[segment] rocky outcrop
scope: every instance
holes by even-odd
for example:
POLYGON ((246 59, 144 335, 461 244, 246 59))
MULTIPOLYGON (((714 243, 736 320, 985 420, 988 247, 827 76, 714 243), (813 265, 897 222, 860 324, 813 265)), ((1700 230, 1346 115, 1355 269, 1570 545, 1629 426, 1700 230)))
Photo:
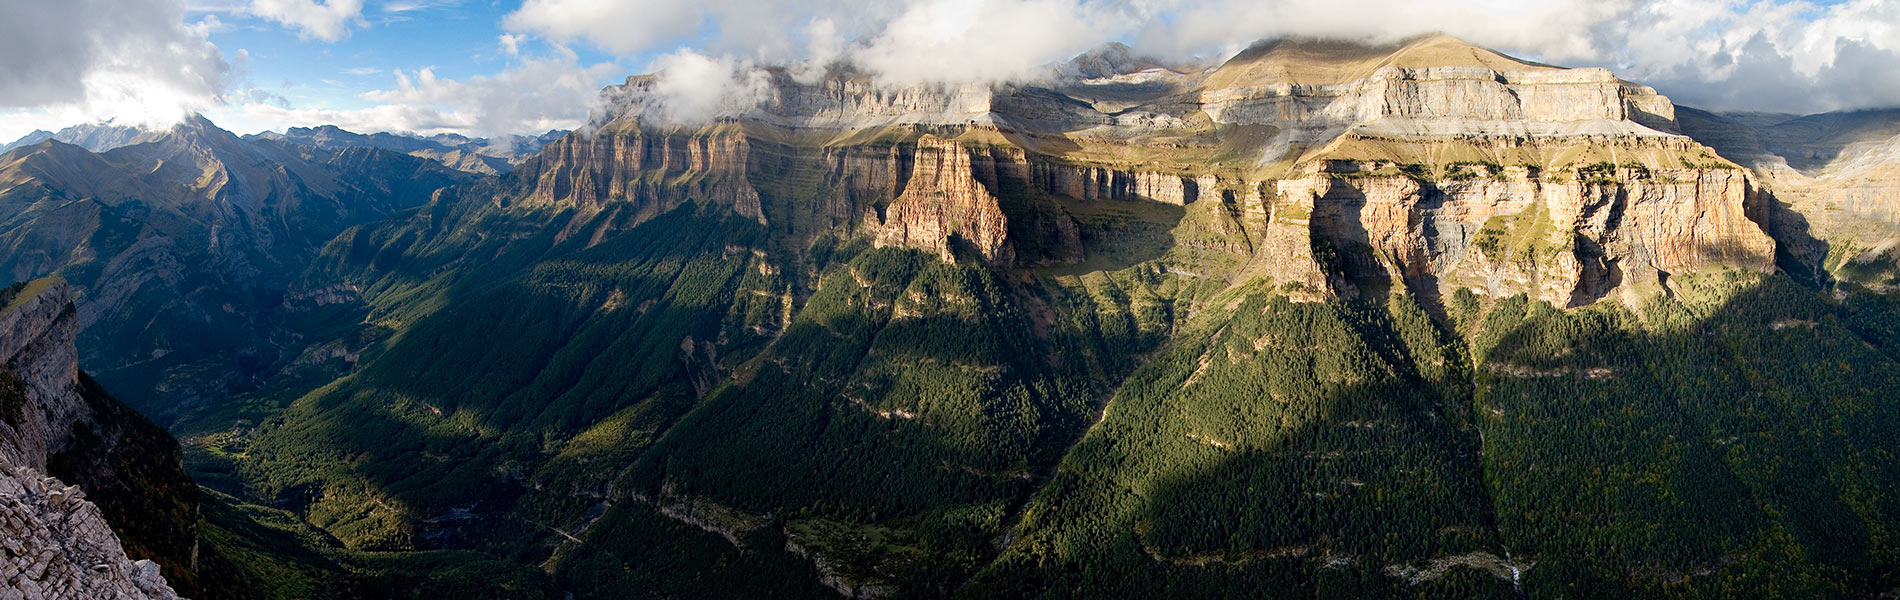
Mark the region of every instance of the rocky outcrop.
POLYGON ((820 583, 832 589, 843 597, 858 600, 869 600, 893 597, 899 590, 896 586, 883 581, 862 582, 845 575, 840 565, 820 552, 816 552, 788 538, 783 550, 789 554, 811 561, 818 574, 820 583))
POLYGON ((878 247, 905 247, 921 249, 937 254, 947 260, 954 260, 957 246, 965 245, 987 263, 1008 266, 1014 258, 1006 239, 1009 224, 995 197, 974 175, 970 151, 954 140, 925 136, 917 141, 914 166, 906 189, 887 209, 876 229, 875 240, 878 247))
POLYGON ((160 566, 150 560, 130 560, 98 507, 87 501, 85 493, 76 486, 68 486, 33 469, 0 461, 0 534, 0 595, 0 600, 175 600, 178 596, 160 574, 160 566))
POLYGON ((1444 36, 1430 36, 1383 50, 1364 48, 1346 51, 1313 48, 1325 44, 1288 39, 1255 47, 1207 75, 1192 99, 1218 123, 1271 124, 1300 133, 1294 137, 1309 141, 1329 137, 1348 128, 1363 128, 1380 134, 1576 136, 1582 135, 1665 136, 1675 129, 1673 104, 1650 88, 1623 81, 1604 68, 1566 69, 1523 62, 1444 36))
MULTIPOLYGON (((691 107, 693 112, 719 117, 741 116, 750 120, 797 129, 855 129, 899 125, 960 125, 993 123, 994 88, 986 83, 920 83, 890 86, 849 68, 831 70, 825 73, 795 74, 783 68, 771 68, 750 74, 747 87, 756 88, 757 94, 738 94, 720 100, 725 104, 718 107, 691 107)), ((654 91, 659 79, 651 74, 629 77, 624 84, 607 87, 601 94, 605 108, 593 115, 593 127, 605 127, 630 117, 672 123, 682 114, 654 91)))

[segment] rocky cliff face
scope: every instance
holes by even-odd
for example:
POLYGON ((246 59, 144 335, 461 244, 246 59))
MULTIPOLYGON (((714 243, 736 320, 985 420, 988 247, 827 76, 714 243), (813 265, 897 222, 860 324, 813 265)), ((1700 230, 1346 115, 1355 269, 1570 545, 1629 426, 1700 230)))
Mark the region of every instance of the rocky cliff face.
POLYGON ((612 201, 637 223, 668 211, 690 199, 720 203, 739 213, 764 222, 757 191, 747 182, 748 140, 732 127, 679 134, 646 131, 635 127, 624 127, 591 135, 570 135, 550 144, 542 154, 523 165, 521 172, 534 188, 520 203, 525 207, 574 206, 593 213, 612 201))
POLYGON ((172 600, 179 597, 160 574, 160 566, 149 560, 130 560, 98 507, 87 501, 85 493, 77 486, 68 486, 33 469, 0 461, 0 531, 5 534, 0 546, 0 600, 172 600))
POLYGON ((1006 242, 1008 224, 996 198, 975 178, 969 150, 954 141, 927 136, 917 142, 913 172, 904 191, 889 207, 875 234, 877 245, 920 248, 937 254, 947 261, 955 261, 955 246, 966 244, 988 263, 1007 266, 1014 257, 1006 242))
MULTIPOLYGON (((1276 222, 1272 227, 1295 227, 1279 244, 1319 243, 1333 254, 1326 261, 1341 272, 1383 274, 1383 279, 1430 287, 1433 294, 1465 288, 1496 296, 1526 293, 1560 306, 1575 306, 1599 299, 1627 278, 1649 278, 1718 264, 1765 271, 1773 268, 1774 243, 1757 223, 1764 221, 1750 178, 1740 169, 1674 169, 1653 171, 1612 167, 1561 177, 1533 177, 1528 168, 1508 168, 1464 181, 1422 181, 1401 175, 1380 175, 1378 164, 1330 165, 1305 177, 1278 181, 1278 194, 1295 212, 1312 211, 1304 233, 1297 222, 1276 222)), ((1358 293, 1348 282, 1333 286, 1334 293, 1358 293)), ((1313 284, 1310 274, 1296 280, 1313 284)))
POLYGON ((1691 109, 1683 111, 1684 132, 1721 152, 1723 156, 1748 167, 1760 178, 1775 216, 1771 231, 1785 252, 1784 266, 1792 273, 1815 284, 1850 282, 1885 291, 1900 290, 1900 200, 1900 110, 1830 113, 1797 117, 1793 115, 1720 115, 1691 109))
POLYGON ((77 355, 73 344, 78 328, 69 286, 59 280, 41 280, 17 288, 8 309, 0 318, 0 363, 13 379, 6 382, 8 402, 0 424, 0 461, 44 471, 51 455, 63 449, 72 434, 75 423, 91 417, 80 394, 77 378, 77 355))
POLYGON ((74 343, 78 328, 70 287, 63 280, 44 279, 8 288, 7 308, 0 313, 0 527, 7 542, 0 578, 21 595, 0 598, 174 598, 160 575, 161 564, 141 559, 136 564, 125 558, 128 548, 143 559, 156 559, 175 575, 188 577, 196 556, 196 490, 182 469, 177 443, 167 434, 108 396, 78 370, 74 343), (83 500, 82 488, 96 494, 99 505, 83 500), (69 486, 41 473, 53 473, 75 485, 69 486))

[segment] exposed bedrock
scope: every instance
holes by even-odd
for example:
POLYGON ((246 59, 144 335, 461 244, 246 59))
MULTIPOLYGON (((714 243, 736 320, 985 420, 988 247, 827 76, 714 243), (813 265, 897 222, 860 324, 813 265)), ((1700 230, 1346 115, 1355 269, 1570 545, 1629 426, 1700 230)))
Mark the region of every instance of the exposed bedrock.
MULTIPOLYGON (((1497 176, 1465 181, 1425 182, 1402 176, 1350 176, 1321 172, 1277 183, 1280 197, 1302 208, 1311 202, 1310 241, 1332 255, 1318 257, 1322 268, 1333 267, 1354 280, 1369 277, 1449 289, 1466 287, 1494 295, 1525 293, 1566 307, 1601 298, 1628 277, 1684 272, 1715 264, 1768 271, 1773 265, 1774 243, 1763 230, 1767 214, 1746 173, 1738 169, 1689 169, 1653 171, 1626 169, 1586 180, 1550 181, 1530 177, 1527 168, 1509 168, 1497 176)), ((1297 221, 1276 220, 1273 227, 1298 227, 1297 221)), ((1358 291, 1335 287, 1334 293, 1358 291)))

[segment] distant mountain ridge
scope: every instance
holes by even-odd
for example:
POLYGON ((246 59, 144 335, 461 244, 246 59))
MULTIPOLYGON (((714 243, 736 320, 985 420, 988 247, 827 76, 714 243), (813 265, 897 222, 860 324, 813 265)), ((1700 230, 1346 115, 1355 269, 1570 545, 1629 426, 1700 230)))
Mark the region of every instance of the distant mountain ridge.
MULTIPOLYGON (((491 138, 473 138, 456 134, 421 135, 383 132, 360 134, 332 125, 313 127, 291 127, 283 133, 267 132, 242 136, 246 139, 259 139, 288 142, 331 149, 357 147, 383 149, 430 159, 456 170, 485 175, 505 173, 521 161, 538 153, 544 145, 566 134, 566 130, 552 130, 539 135, 508 135, 491 138)), ((0 153, 50 140, 56 140, 97 153, 161 139, 168 131, 136 126, 101 122, 69 126, 57 132, 37 130, 1 147, 0 153)))
POLYGON ((119 125, 107 122, 73 125, 56 132, 37 130, 15 141, 0 147, 0 154, 16 148, 35 144, 50 139, 81 147, 93 152, 103 152, 121 147, 154 140, 164 135, 164 131, 150 129, 142 126, 119 125))
POLYGON ((553 130, 537 136, 511 135, 494 138, 472 138, 456 134, 441 134, 430 136, 383 132, 359 134, 331 125, 315 127, 292 127, 282 133, 268 132, 244 136, 248 138, 279 140, 325 148, 356 147, 378 148, 435 160, 451 168, 468 172, 493 175, 508 172, 519 162, 539 152, 542 147, 566 134, 564 130, 553 130))

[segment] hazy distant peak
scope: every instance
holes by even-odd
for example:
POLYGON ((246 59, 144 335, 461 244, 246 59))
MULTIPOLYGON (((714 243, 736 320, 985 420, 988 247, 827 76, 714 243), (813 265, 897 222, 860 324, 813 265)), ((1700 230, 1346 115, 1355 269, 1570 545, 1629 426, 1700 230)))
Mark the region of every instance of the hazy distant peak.
POLYGON ((1136 53, 1134 49, 1119 42, 1110 42, 1097 47, 1075 57, 1057 68, 1058 77, 1065 80, 1084 79, 1098 79, 1131 74, 1154 69, 1172 69, 1157 59, 1136 53))
POLYGON ((153 140, 164 133, 140 126, 119 125, 109 121, 95 123, 75 125, 64 128, 57 132, 35 131, 13 142, 0 147, 2 152, 52 139, 84 148, 93 152, 102 152, 120 147, 153 140))

